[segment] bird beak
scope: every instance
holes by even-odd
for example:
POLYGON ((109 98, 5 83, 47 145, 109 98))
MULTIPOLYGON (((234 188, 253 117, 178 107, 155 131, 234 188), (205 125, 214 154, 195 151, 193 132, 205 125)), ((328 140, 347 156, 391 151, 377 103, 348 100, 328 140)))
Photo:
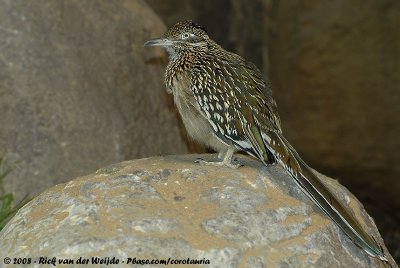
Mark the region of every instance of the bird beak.
POLYGON ((162 38, 158 39, 153 39, 148 41, 144 43, 144 46, 163 46, 163 47, 172 45, 173 43, 174 42, 170 40, 165 38, 162 38))

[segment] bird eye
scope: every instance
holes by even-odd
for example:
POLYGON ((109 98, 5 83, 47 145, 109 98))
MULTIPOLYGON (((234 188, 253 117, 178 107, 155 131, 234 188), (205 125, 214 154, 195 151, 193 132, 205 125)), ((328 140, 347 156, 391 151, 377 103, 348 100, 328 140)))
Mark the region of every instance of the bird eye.
POLYGON ((188 33, 183 33, 182 35, 182 39, 188 39, 190 36, 190 34, 188 33))

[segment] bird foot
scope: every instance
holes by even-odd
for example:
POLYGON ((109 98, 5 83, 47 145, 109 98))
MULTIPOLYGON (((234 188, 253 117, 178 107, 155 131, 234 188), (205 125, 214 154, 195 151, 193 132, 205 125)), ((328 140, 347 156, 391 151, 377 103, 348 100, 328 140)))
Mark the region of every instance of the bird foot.
POLYGON ((195 163, 198 163, 202 165, 208 165, 220 167, 226 167, 234 169, 236 169, 244 165, 240 164, 235 164, 230 161, 229 162, 225 161, 208 161, 198 158, 200 159, 195 160, 195 163))
POLYGON ((264 165, 268 167, 269 167, 277 165, 277 162, 271 162, 273 163, 269 162, 264 163, 264 165))

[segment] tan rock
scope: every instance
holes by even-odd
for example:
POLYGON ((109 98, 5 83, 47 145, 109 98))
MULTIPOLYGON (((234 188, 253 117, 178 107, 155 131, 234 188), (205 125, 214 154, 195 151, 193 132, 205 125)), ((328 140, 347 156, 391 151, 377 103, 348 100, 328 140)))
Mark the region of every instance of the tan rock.
MULTIPOLYGON (((376 259, 371 258, 353 243, 309 201, 280 166, 264 166, 259 162, 243 155, 237 158, 244 166, 237 170, 205 166, 193 163, 199 155, 150 158, 119 163, 99 170, 94 174, 78 178, 67 183, 58 185, 44 192, 22 208, 0 234, 0 256, 27 257, 46 256, 76 260, 81 257, 90 259, 94 256, 115 258, 120 260, 121 267, 131 267, 126 263, 128 258, 147 259, 189 259, 209 260, 211 264, 198 267, 380 267, 381 263, 376 259)), ((361 204, 343 187, 333 180, 320 175, 343 202, 347 202, 363 225, 378 241, 383 242, 372 220, 362 208, 361 204)), ((200 155, 207 160, 216 156, 200 155)))

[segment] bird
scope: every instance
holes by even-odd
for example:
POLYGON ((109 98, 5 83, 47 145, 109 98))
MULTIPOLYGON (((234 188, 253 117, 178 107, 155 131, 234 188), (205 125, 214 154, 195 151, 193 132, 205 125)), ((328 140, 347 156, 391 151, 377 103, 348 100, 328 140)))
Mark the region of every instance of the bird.
POLYGON ((164 78, 167 92, 172 93, 174 101, 189 136, 196 141, 216 151, 220 160, 214 162, 201 160, 197 161, 203 164, 237 168, 241 165, 233 162, 233 156, 235 152, 242 151, 258 159, 266 165, 277 164, 281 165, 305 194, 358 246, 371 256, 389 262, 382 247, 373 237, 366 232, 352 214, 326 186, 310 167, 302 159, 293 147, 282 134, 281 121, 277 111, 277 105, 272 95, 271 83, 266 79, 255 65, 236 54, 223 49, 220 45, 210 38, 205 28, 191 20, 186 20, 177 23, 167 30, 163 37, 146 41, 143 46, 156 46, 165 48, 169 57, 164 78))

